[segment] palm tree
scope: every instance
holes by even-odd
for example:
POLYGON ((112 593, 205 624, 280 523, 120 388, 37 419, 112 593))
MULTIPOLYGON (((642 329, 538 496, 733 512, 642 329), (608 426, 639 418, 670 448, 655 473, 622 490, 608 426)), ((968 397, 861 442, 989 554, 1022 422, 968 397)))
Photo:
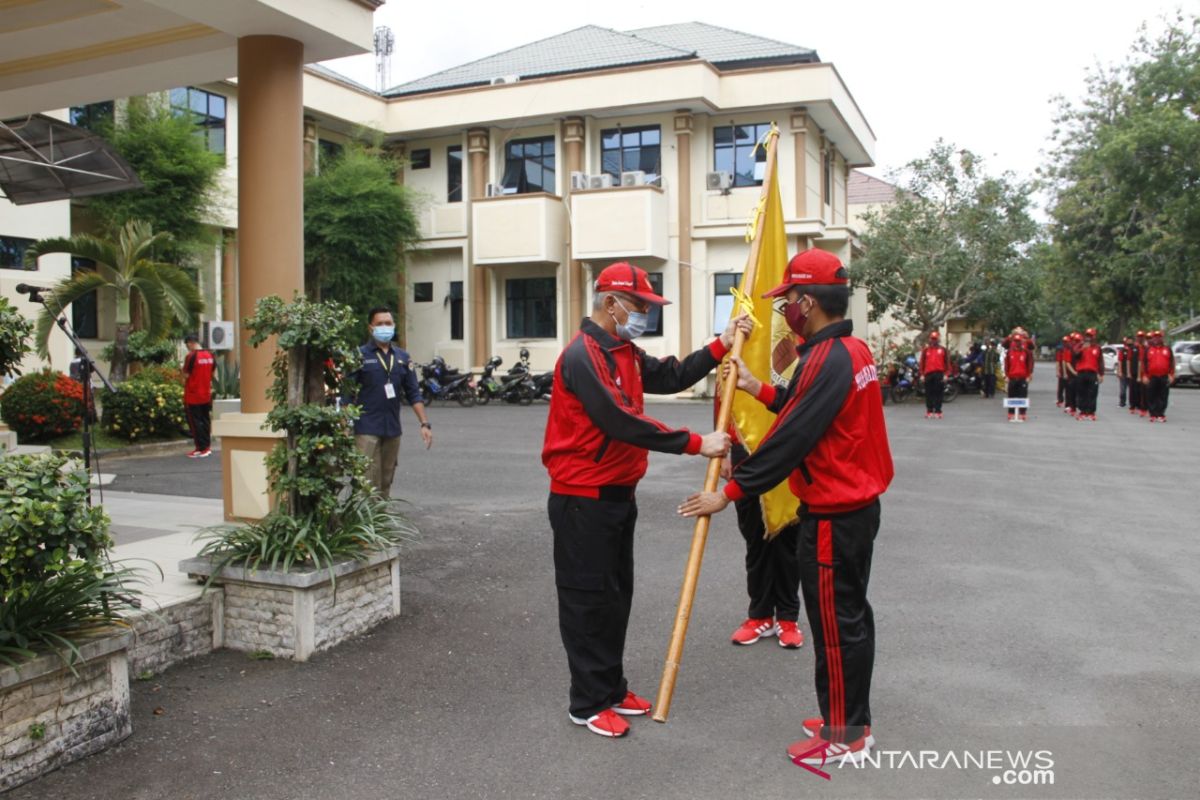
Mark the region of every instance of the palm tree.
POLYGON ((26 258, 29 263, 46 254, 65 253, 91 260, 95 265, 93 270, 79 272, 55 286, 44 310, 37 322, 35 342, 43 358, 48 356, 48 339, 55 320, 66 306, 90 292, 102 288, 112 288, 116 301, 116 325, 111 374, 113 381, 125 380, 128 340, 131 329, 131 302, 139 302, 147 331, 155 338, 165 335, 174 320, 189 326, 205 308, 194 281, 178 266, 153 260, 154 249, 172 238, 168 232, 154 234, 149 223, 133 219, 120 228, 116 241, 80 234, 67 238, 52 238, 39 241, 28 248, 26 258))

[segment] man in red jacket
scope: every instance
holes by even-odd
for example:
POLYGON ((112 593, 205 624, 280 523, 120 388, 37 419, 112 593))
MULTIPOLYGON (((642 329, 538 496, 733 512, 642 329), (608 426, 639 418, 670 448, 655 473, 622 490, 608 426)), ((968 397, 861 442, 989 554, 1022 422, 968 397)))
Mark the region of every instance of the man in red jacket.
POLYGON ((767 294, 787 297, 784 313, 790 327, 805 339, 793 379, 785 388, 762 384, 739 362, 738 386, 778 413, 776 421, 756 451, 737 465, 722 492, 693 494, 679 508, 683 516, 713 515, 741 497, 760 495, 786 479, 800 502, 799 553, 802 591, 815 651, 815 682, 821 716, 801 722, 806 738, 792 744, 787 753, 796 763, 819 764, 844 758, 860 764, 874 745, 869 698, 874 661, 874 617, 866 596, 874 541, 880 525, 880 498, 894 475, 874 360, 866 343, 852 336, 852 324, 844 319, 849 303, 848 274, 836 256, 813 248, 791 259, 782 284, 767 294))
POLYGON ((943 417, 942 408, 948 359, 947 349, 940 344, 940 335, 938 331, 932 331, 929 336, 928 344, 921 352, 918 367, 920 375, 924 377, 924 384, 927 410, 925 417, 939 419, 943 417))
POLYGON ((186 414, 190 430, 194 440, 194 450, 187 455, 192 458, 205 458, 211 455, 210 443, 212 398, 212 376, 215 362, 212 354, 200 346, 198 338, 195 334, 188 334, 185 338, 185 343, 189 352, 185 358, 183 366, 183 372, 185 376, 184 401, 186 414))
POLYGON ((554 558, 560 630, 571 676, 569 716, 572 722, 604 737, 622 737, 630 731, 624 716, 645 715, 651 704, 629 690, 623 670, 623 655, 633 590, 633 537, 638 512, 634 490, 647 469, 648 451, 721 457, 729 451, 730 437, 722 430, 701 436, 686 429, 673 429, 645 414, 643 393, 676 394, 704 378, 724 358, 738 326, 748 334, 752 326, 744 314, 731 321, 722 336, 683 359, 652 357, 632 343, 647 328, 649 308, 670 302, 655 293, 644 270, 623 262, 604 268, 594 282, 593 312, 561 354, 556 365, 542 458, 550 476, 549 518, 554 538, 554 558))
MULTIPOLYGON (((1019 333, 1011 336, 1007 343, 1004 366, 1007 383, 1007 394, 1009 398, 1028 398, 1028 384, 1033 372, 1033 357, 1031 344, 1019 333)), ((1008 422, 1024 423, 1027 419, 1027 408, 1008 408, 1008 422)))
POLYGON ((1127 364, 1131 380, 1130 385, 1130 394, 1129 413, 1146 416, 1147 405, 1145 395, 1145 386, 1143 381, 1145 356, 1148 348, 1147 336, 1145 331, 1139 330, 1136 334, 1135 342, 1131 352, 1131 357, 1127 364))
POLYGON ((1099 387, 1104 378, 1104 363, 1102 351, 1096 340, 1097 331, 1093 327, 1085 330, 1083 345, 1078 354, 1075 364, 1077 376, 1077 399, 1079 414, 1077 419, 1095 422, 1099 387))
POLYGON ((1167 407, 1169 390, 1175 379, 1175 369, 1174 356, 1170 348, 1165 345, 1162 330, 1154 330, 1151 335, 1151 345, 1145 350, 1143 377, 1145 387, 1146 404, 1151 422, 1166 422, 1165 412, 1167 407))

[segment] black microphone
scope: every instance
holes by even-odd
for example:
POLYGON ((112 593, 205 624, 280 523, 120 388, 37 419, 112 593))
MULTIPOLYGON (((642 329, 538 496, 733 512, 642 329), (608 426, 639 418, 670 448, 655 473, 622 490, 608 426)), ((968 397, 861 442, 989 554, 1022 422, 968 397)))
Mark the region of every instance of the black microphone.
POLYGON ((47 291, 47 287, 32 286, 32 285, 21 283, 15 287, 16 292, 20 294, 29 294, 31 295, 39 293, 43 291, 47 291))

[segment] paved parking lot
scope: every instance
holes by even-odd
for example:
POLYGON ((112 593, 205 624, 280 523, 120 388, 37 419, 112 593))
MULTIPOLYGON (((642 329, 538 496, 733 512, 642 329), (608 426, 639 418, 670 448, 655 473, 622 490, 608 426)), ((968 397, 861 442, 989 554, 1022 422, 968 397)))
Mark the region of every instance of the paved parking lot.
MULTIPOLYGON (((12 800, 106 798, 518 798, 1070 797, 1194 797, 1200 774, 1190 735, 1200 694, 1200 539, 1196 536, 1200 390, 1173 390, 1168 425, 1152 425, 1116 409, 1114 381, 1105 382, 1097 423, 1075 422, 1053 409, 1048 376, 1040 375, 1031 390, 1032 421, 1024 426, 1005 424, 999 402, 964 396, 946 407, 943 421, 926 421, 917 402, 886 408, 897 477, 885 500, 870 589, 879 631, 873 703, 879 747, 896 754, 877 768, 831 770, 829 782, 792 765, 783 754, 814 707, 811 647, 785 652, 771 641, 736 649, 727 638, 745 614, 741 543, 731 510, 715 520, 669 723, 636 720, 631 737, 614 742, 591 735, 566 720, 567 673, 558 635, 540 444, 547 407, 433 408, 436 448, 427 453, 406 442, 394 494, 407 498, 425 537, 406 556, 402 617, 307 664, 255 661, 227 651, 200 658, 134 687, 134 734, 126 743, 10 793, 12 800), (1052 761, 1052 786, 1006 785, 1008 759, 1045 750, 1052 761)), ((673 513, 678 500, 700 487, 704 466, 700 459, 654 455, 640 494, 636 595, 626 658, 632 689, 654 697, 692 528, 673 513)), ((181 493, 181 485, 212 497, 219 464, 147 458, 108 462, 116 490, 181 493), (172 465, 187 471, 169 482, 163 475, 172 465)), ((705 428, 711 405, 677 402, 651 406, 667 422, 705 428)))

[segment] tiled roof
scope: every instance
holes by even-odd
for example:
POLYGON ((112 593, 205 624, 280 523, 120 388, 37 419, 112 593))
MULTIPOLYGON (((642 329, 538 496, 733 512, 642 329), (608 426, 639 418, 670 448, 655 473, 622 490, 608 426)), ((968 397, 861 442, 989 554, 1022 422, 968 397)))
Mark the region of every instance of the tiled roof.
POLYGON ((375 95, 375 90, 319 63, 305 64, 305 69, 329 79, 359 90, 369 92, 375 95))
POLYGON ((673 47, 695 51, 700 58, 715 65, 732 65, 738 62, 768 60, 786 60, 792 62, 815 62, 820 60, 815 50, 801 47, 700 22, 689 22, 630 30, 627 34, 673 47))
POLYGON ((849 179, 847 189, 847 203, 851 205, 884 203, 893 201, 900 190, 894 185, 869 175, 859 170, 852 170, 849 179))
POLYGON ((803 63, 819 61, 816 51, 702 23, 693 22, 647 28, 625 32, 589 25, 395 86, 385 92, 385 96, 398 96, 487 84, 497 77, 514 76, 528 78, 596 70, 639 64, 700 58, 717 66, 764 62, 803 63))
POLYGON ((597 26, 585 26, 568 32, 518 47, 396 86, 383 93, 387 96, 396 96, 468 86, 488 84, 493 78, 514 75, 524 78, 602 69, 635 64, 689 59, 695 57, 694 53, 597 26))

